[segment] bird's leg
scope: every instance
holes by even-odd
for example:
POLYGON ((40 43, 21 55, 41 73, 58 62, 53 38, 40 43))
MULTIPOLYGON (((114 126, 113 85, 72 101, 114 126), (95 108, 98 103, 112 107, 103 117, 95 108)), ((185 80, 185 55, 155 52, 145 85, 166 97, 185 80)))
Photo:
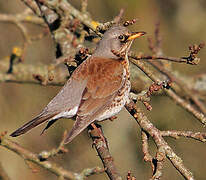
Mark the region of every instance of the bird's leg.
POLYGON ((108 119, 111 121, 115 121, 113 120, 117 119, 117 116, 112 116, 108 119))
POLYGON ((102 133, 101 126, 98 124, 92 123, 91 125, 94 130, 95 130, 98 135, 106 145, 108 148, 107 140, 106 139, 102 133))

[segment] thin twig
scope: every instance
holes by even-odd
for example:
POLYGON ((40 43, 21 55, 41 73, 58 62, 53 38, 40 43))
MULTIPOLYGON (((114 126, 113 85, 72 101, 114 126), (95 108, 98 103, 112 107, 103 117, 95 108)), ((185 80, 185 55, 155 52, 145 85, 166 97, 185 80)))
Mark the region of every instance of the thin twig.
POLYGON ((36 4, 33 0, 21 0, 24 4, 28 6, 34 13, 35 14, 38 16, 42 15, 41 14, 41 13, 37 5, 36 4))
POLYGON ((23 22, 39 25, 45 27, 45 25, 42 19, 34 15, 29 14, 25 14, 23 11, 23 13, 15 14, 0 14, 0 22, 8 22, 16 24, 14 23, 18 22, 22 22, 25 23, 23 22))
POLYGON ((144 161, 152 163, 152 159, 153 159, 149 152, 148 137, 146 133, 146 131, 145 133, 142 129, 141 133, 142 141, 142 149, 144 156, 144 161))
POLYGON ((88 0, 81 0, 81 10, 83 13, 87 12, 88 0))
MULTIPOLYGON (((105 170, 107 174, 111 180, 122 180, 122 179, 118 171, 117 170, 113 160, 113 158, 110 153, 109 150, 107 142, 102 139, 98 133, 94 130, 90 131, 90 133, 93 143, 93 144, 104 166, 105 170)), ((102 131, 101 128, 98 128, 102 135, 104 136, 102 131)))
MULTIPOLYGON (((199 109, 202 113, 206 114, 206 106, 199 100, 198 95, 197 93, 195 97, 194 94, 193 90, 192 90, 188 87, 188 83, 186 83, 180 79, 176 74, 171 71, 170 71, 163 67, 160 63, 154 61, 150 61, 149 59, 149 63, 153 65, 153 67, 154 67, 163 74, 167 76, 171 81, 177 83, 178 87, 179 88, 183 90, 186 95, 190 98, 199 109)), ((176 87, 175 91, 177 89, 176 87)))
POLYGON ((172 137, 177 139, 182 136, 182 137, 191 138, 202 142, 206 142, 206 133, 204 132, 200 133, 202 132, 185 131, 169 130, 167 131, 161 131, 161 135, 164 136, 172 137))
MULTIPOLYGON (((179 105, 185 109, 189 112, 195 117, 204 125, 206 125, 206 119, 205 115, 197 110, 188 102, 182 98, 171 89, 167 89, 169 90, 165 90, 165 91, 169 97, 170 97, 179 105)), ((157 75, 152 71, 148 68, 149 67, 142 62, 138 61, 136 61, 131 59, 131 62, 140 68, 150 79, 156 83, 157 83, 161 82, 159 76, 163 76, 161 74, 157 75)))
POLYGON ((166 92, 169 96, 172 99, 179 105, 189 112, 190 113, 195 117, 205 126, 206 124, 206 119, 205 115, 197 110, 188 102, 182 98, 173 91, 170 89, 171 90, 166 90, 166 92))
POLYGON ((49 85, 63 85, 67 79, 68 73, 67 71, 64 71, 60 68, 53 68, 53 65, 42 65, 44 64, 37 65, 33 65, 20 63, 13 65, 13 67, 12 74, 8 74, 6 73, 9 68, 10 64, 8 59, 4 59, 0 61, 0 82, 8 82, 23 83, 42 84, 42 82, 41 82, 36 79, 35 79, 33 75, 38 75, 42 77, 46 80, 46 84, 49 85), (50 81, 51 74, 54 77, 52 81, 50 81))
POLYGON ((174 57, 159 55, 160 56, 156 55, 141 55, 141 54, 139 55, 134 52, 131 51, 129 57, 130 57, 136 60, 151 60, 149 61, 158 60, 162 60, 174 62, 179 63, 187 63, 187 61, 185 59, 174 57))
POLYGON ((159 147, 155 157, 152 162, 153 162, 153 166, 155 167, 153 173, 151 180, 159 180, 162 176, 162 172, 164 161, 166 158, 166 154, 163 148, 159 147))
POLYGON ((152 168, 153 174, 150 180, 159 180, 162 175, 163 164, 165 157, 165 153, 163 153, 161 152, 161 148, 158 148, 158 150, 156 154, 156 157, 154 158, 153 159, 149 152, 148 138, 149 134, 148 134, 142 130, 142 150, 144 154, 144 159, 146 162, 150 162, 152 168))
POLYGON ((40 160, 46 160, 51 157, 56 156, 58 154, 66 153, 69 151, 63 146, 65 145, 64 142, 65 139, 67 134, 67 131, 65 131, 63 135, 62 139, 58 147, 49 151, 42 151, 41 154, 40 152, 38 156, 40 160))
POLYGON ((119 14, 115 17, 113 21, 116 23, 120 23, 124 14, 125 10, 123 8, 121 9, 120 10, 119 14))

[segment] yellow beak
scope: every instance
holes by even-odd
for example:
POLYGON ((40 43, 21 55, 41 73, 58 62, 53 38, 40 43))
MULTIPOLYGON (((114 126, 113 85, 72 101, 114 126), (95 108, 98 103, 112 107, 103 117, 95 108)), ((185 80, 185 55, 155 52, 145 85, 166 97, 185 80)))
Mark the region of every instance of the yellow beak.
POLYGON ((144 31, 140 32, 135 32, 131 33, 131 34, 128 38, 127 40, 130 41, 140 37, 146 34, 146 32, 142 32, 144 31))

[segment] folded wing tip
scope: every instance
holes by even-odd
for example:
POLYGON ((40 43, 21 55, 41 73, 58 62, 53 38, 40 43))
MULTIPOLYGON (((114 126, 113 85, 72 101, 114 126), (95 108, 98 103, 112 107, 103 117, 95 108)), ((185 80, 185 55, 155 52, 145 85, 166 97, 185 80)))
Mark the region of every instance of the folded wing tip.
POLYGON ((68 144, 69 143, 73 140, 75 136, 72 136, 71 132, 69 132, 69 133, 64 141, 64 144, 68 144))
POLYGON ((64 139, 64 144, 67 144, 72 141, 68 139, 66 139, 65 141, 64 139))
POLYGON ((21 133, 17 131, 15 131, 9 135, 12 137, 16 137, 20 135, 21 135, 21 133))

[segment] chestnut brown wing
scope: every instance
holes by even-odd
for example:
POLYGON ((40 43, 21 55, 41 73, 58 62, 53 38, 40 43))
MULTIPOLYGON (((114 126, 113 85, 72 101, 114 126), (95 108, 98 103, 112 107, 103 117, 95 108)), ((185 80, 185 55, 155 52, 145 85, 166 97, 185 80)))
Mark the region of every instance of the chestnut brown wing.
POLYGON ((112 59, 92 58, 88 61, 88 66, 83 70, 84 74, 86 73, 88 77, 88 81, 85 89, 83 93, 82 99, 77 113, 77 118, 74 125, 72 129, 69 133, 64 143, 68 143, 82 131, 90 124, 94 121, 97 116, 104 112, 105 108, 112 102, 124 83, 123 80, 123 76, 124 70, 122 65, 120 61, 112 59))

